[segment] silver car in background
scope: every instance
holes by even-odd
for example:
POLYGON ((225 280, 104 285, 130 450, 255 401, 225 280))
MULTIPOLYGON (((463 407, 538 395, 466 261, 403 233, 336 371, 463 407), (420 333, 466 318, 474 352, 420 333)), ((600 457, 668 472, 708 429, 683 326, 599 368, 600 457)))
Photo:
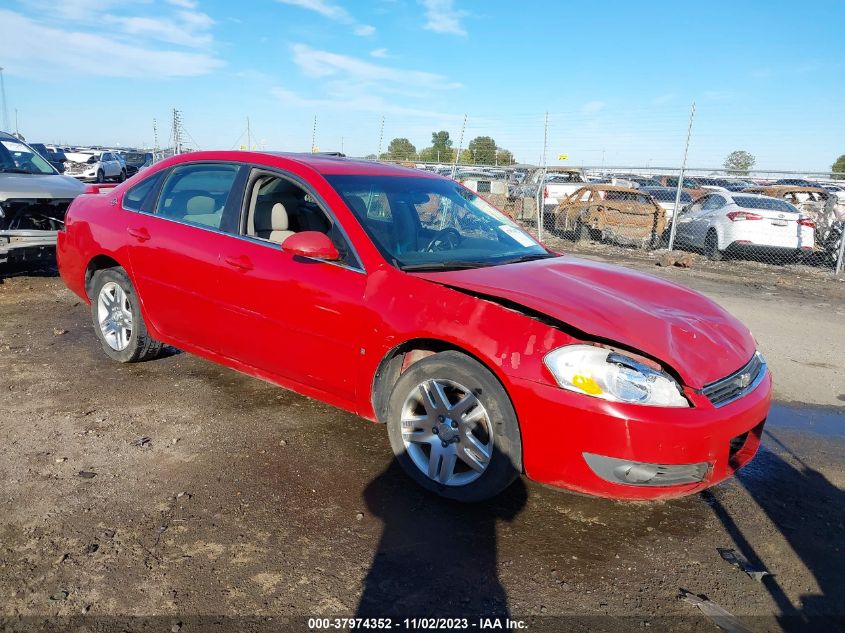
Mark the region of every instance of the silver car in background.
POLYGON ((72 200, 85 191, 85 185, 74 178, 61 175, 41 156, 25 143, 13 136, 0 132, 0 264, 10 261, 23 261, 53 257, 56 241, 57 232, 63 228, 66 211, 72 200))

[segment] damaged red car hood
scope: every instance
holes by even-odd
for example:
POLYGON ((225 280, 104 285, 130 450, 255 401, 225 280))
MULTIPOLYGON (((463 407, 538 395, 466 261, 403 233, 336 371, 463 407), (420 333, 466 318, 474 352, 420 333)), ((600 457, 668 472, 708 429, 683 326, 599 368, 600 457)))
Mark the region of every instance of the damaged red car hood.
POLYGON ((569 256, 508 265, 440 272, 413 273, 429 281, 505 300, 546 315, 595 337, 615 342, 651 356, 676 370, 690 387, 697 388, 732 373, 747 363, 755 351, 756 345, 748 328, 713 301, 696 292, 674 283, 618 266, 608 265, 569 256))

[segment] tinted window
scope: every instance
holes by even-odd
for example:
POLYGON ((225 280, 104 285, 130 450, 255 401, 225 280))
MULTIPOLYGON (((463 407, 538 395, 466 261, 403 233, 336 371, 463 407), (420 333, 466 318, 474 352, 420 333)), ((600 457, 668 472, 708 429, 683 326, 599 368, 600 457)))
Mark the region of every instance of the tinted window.
POLYGON ((707 198, 703 206, 703 209, 708 210, 718 209, 725 205, 725 199, 721 196, 716 195, 712 195, 707 198))
POLYGON ((168 177, 164 185, 156 207, 156 215, 188 223, 220 229, 224 209, 239 170, 239 166, 222 164, 201 164, 176 167, 168 177))
POLYGON ((145 210, 141 207, 145 199, 149 193, 156 185, 162 176, 162 172, 158 172, 135 186, 126 193, 123 199, 123 207, 130 210, 139 211, 145 210))
MULTIPOLYGON (((665 190, 648 190, 648 193, 653 196, 654 199, 660 201, 667 201, 674 202, 676 195, 676 191, 667 189, 665 190)), ((690 194, 685 191, 681 192, 680 202, 687 203, 692 201, 690 194)))
POLYGON ((741 196, 733 196, 733 202, 737 205, 744 208, 760 209, 787 212, 798 212, 797 209, 787 202, 779 199, 767 197, 741 196))

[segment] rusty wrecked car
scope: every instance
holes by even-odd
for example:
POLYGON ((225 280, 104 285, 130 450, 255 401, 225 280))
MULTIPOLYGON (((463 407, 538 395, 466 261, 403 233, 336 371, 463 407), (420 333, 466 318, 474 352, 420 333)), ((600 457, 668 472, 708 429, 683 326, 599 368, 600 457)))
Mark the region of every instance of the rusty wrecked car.
POLYGON ((616 185, 593 184, 579 188, 560 203, 554 212, 554 226, 557 231, 568 234, 575 240, 599 239, 624 245, 649 246, 653 247, 658 245, 665 231, 667 223, 665 210, 657 204, 651 196, 636 189, 616 185))

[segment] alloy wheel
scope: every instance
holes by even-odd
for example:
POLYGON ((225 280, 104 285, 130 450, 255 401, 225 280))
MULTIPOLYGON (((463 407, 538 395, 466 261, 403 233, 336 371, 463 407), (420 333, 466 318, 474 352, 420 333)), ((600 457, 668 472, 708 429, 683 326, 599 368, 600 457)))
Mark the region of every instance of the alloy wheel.
POLYGON ((133 328, 133 317, 128 296, 122 287, 114 282, 107 282, 102 287, 97 298, 97 313, 99 326, 104 339, 111 348, 117 351, 123 351, 129 344, 133 328))
POLYGON ((442 379, 433 379, 422 382, 410 392, 403 405, 401 418, 402 436, 406 452, 416 467, 430 479, 447 486, 462 486, 477 480, 489 466, 493 451, 493 438, 492 425, 487 411, 475 394, 465 387, 453 381, 442 379))

